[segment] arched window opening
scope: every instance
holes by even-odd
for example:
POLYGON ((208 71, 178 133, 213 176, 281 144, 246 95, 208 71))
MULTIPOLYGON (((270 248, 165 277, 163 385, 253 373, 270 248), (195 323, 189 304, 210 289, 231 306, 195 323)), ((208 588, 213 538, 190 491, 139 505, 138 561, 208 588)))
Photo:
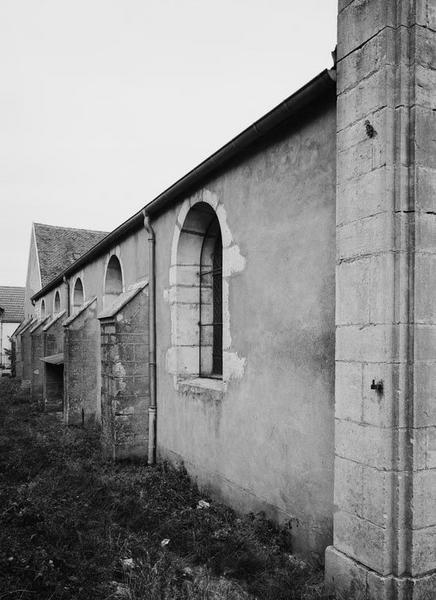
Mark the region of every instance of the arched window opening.
POLYGON ((215 216, 207 231, 203 241, 200 264, 200 283, 199 338, 199 373, 201 377, 222 377, 223 370, 222 349, 222 253, 222 238, 218 220, 215 216))
POLYGON ((45 301, 43 298, 41 301, 41 319, 44 319, 46 315, 46 310, 45 301))
POLYGON ((116 255, 112 255, 107 266, 105 281, 104 303, 107 305, 114 301, 123 291, 123 281, 121 265, 119 260, 116 255))
POLYGON ((219 221, 213 208, 208 203, 198 202, 191 207, 185 218, 178 238, 176 254, 173 259, 173 268, 175 272, 172 294, 174 300, 171 305, 173 343, 177 350, 177 376, 183 378, 197 377, 214 378, 223 378, 223 326, 222 239, 219 221))
POLYGON ((59 291, 56 291, 54 301, 54 313, 56 314, 60 312, 61 308, 60 294, 59 291))
POLYGON ((80 278, 77 278, 77 279, 74 286, 73 297, 73 308, 74 312, 75 312, 80 309, 84 302, 84 293, 83 286, 82 282, 80 278))

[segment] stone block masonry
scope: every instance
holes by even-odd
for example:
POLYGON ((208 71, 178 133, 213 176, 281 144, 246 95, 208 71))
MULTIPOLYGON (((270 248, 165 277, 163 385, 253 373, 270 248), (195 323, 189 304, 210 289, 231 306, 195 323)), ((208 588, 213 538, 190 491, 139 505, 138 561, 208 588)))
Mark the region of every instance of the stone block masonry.
POLYGON ((97 300, 94 298, 84 304, 82 308, 64 322, 65 337, 64 344, 64 387, 64 420, 67 425, 80 425, 93 422, 100 412, 99 401, 100 345, 100 329, 97 317, 97 300))
POLYGON ((326 550, 326 581, 345 597, 359 600, 428 600, 436 598, 436 486, 434 384, 436 369, 436 334, 434 292, 436 288, 436 213, 434 209, 436 182, 436 27, 436 5, 430 0, 340 0, 338 23, 337 104, 337 263, 336 330, 335 490, 334 545, 326 550))
POLYGON ((30 331, 36 322, 32 320, 28 324, 21 332, 20 336, 21 362, 19 369, 19 375, 21 375, 21 387, 25 390, 31 391, 32 383, 32 341, 30 331))
POLYGON ((63 410, 64 385, 63 381, 64 377, 64 359, 63 355, 64 347, 64 333, 63 322, 65 318, 65 311, 53 316, 44 328, 43 349, 43 397, 45 410, 58 412, 63 410))
POLYGON ((32 319, 28 319, 22 323, 15 336, 16 344, 16 376, 21 382, 22 389, 30 389, 30 375, 31 371, 30 358, 30 335, 29 331, 32 324, 34 324, 32 319))
POLYGON ((149 348, 148 341, 148 289, 142 286, 130 292, 123 293, 114 306, 99 316, 101 323, 102 393, 102 425, 104 446, 108 455, 114 458, 122 458, 136 456, 143 458, 147 457, 149 392, 148 359, 149 348))
POLYGON ((44 353, 43 346, 44 348, 44 327, 47 323, 49 317, 46 318, 37 322, 34 326, 30 328, 31 369, 31 392, 32 400, 38 403, 39 406, 43 407, 43 371, 44 369, 42 360, 44 353))

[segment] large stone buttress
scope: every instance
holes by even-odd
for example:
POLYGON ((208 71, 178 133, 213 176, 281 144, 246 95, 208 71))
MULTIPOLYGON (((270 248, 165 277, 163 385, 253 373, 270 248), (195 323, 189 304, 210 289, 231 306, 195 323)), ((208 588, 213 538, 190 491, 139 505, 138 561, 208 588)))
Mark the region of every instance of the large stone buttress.
POLYGON ((335 492, 334 544, 326 552, 327 582, 352 600, 436 599, 436 117, 436 0, 339 0, 337 75, 337 262, 336 331, 335 492))

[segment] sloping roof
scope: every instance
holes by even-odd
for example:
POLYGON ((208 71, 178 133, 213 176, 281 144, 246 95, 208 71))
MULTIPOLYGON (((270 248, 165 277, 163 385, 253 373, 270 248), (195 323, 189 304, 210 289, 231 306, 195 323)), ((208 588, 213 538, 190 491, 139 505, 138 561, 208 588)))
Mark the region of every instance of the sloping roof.
POLYGON ((39 319, 35 321, 35 322, 30 329, 30 333, 32 334, 33 333, 42 326, 44 326, 50 319, 51 318, 50 315, 48 315, 42 319, 39 319))
POLYGON ((44 326, 43 331, 47 331, 67 313, 64 309, 63 311, 56 314, 52 315, 49 322, 44 326))
POLYGON ((93 297, 82 305, 79 310, 75 313, 71 315, 63 322, 63 326, 66 327, 71 323, 80 315, 87 310, 88 307, 97 300, 97 297, 93 297))
POLYGON ((34 223, 34 229, 41 275, 42 288, 46 285, 66 268, 72 264, 106 236, 107 232, 71 228, 55 226, 38 223, 34 223))
POLYGON ((336 98, 336 73, 335 68, 326 69, 289 97, 234 138, 160 194, 153 200, 114 230, 74 263, 67 266, 50 282, 42 283, 42 289, 36 292, 31 298, 35 300, 43 296, 61 282, 63 276, 70 276, 91 260, 101 255, 131 232, 143 226, 145 215, 154 216, 171 204, 178 201, 187 193, 191 193, 221 169, 230 164, 259 143, 270 134, 278 131, 287 124, 297 123, 299 114, 315 102, 336 98))
POLYGON ((136 284, 131 287, 131 289, 119 295, 115 301, 113 302, 111 306, 105 309, 98 315, 98 319, 104 319, 113 317, 127 304, 142 290, 148 285, 148 281, 144 281, 136 284))
POLYGON ((0 308, 4 311, 1 316, 2 322, 20 323, 24 318, 24 300, 25 288, 23 287, 7 286, 0 286, 0 308))
POLYGON ((32 317, 31 317, 22 321, 16 328, 13 332, 11 336, 11 337, 15 337, 19 335, 30 323, 32 319, 32 317))
POLYGON ((64 353, 58 353, 58 354, 47 356, 40 359, 42 361, 46 363, 58 365, 64 363, 64 353))

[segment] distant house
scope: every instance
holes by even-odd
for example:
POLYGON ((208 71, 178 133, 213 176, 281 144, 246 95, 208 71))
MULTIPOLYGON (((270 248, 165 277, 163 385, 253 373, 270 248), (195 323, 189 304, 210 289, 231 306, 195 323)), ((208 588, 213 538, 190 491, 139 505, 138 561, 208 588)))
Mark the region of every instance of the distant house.
POLYGON ((0 376, 11 375, 11 365, 10 356, 11 344, 10 337, 17 328, 19 324, 24 318, 24 298, 25 288, 21 287, 0 286, 0 376))
MULTIPOLYGON (((40 315, 46 307, 38 305, 35 310, 30 298, 45 286, 66 268, 72 264, 81 256, 106 236, 106 232, 56 226, 38 223, 32 223, 31 237, 24 303, 24 316, 27 318, 40 315)), ((66 305, 66 298, 63 298, 64 291, 59 289, 59 297, 62 305, 66 305)), ((53 312, 50 307, 49 312, 53 312)))

